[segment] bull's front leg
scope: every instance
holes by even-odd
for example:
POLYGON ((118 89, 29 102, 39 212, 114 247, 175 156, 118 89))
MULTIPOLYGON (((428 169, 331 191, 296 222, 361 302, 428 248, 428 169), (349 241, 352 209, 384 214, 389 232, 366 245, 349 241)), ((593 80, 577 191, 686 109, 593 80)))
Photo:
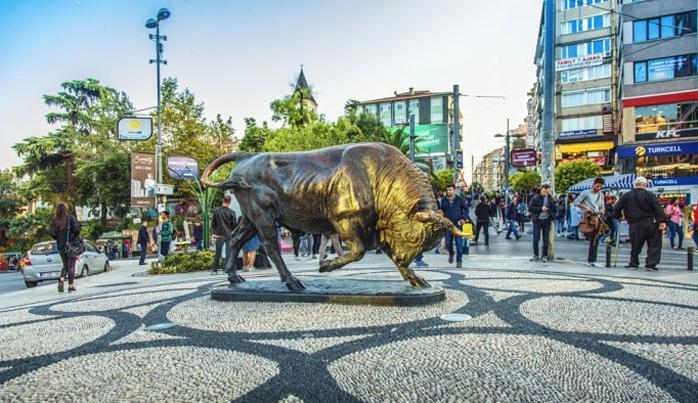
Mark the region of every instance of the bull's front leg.
POLYGON ((320 272, 329 272, 340 268, 348 264, 362 259, 366 251, 362 241, 360 239, 346 238, 342 238, 347 245, 349 251, 342 256, 338 256, 332 259, 320 261, 320 272))
POLYGON ((412 286, 416 288, 428 288, 432 286, 423 278, 419 276, 411 269, 407 266, 398 266, 398 269, 403 279, 409 281, 412 286))

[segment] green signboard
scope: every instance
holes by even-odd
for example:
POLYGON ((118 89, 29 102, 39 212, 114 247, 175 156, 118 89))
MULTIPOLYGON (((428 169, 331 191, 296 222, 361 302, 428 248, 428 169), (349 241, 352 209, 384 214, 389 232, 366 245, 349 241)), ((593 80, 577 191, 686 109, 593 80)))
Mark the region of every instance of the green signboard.
MULTIPOLYGON (((417 138, 422 140, 418 144, 418 146, 421 151, 416 155, 423 155, 441 153, 448 153, 449 147, 449 135, 448 126, 445 124, 428 124, 424 125, 415 125, 415 134, 417 138)), ((399 127, 394 126, 389 129, 392 131, 399 129, 399 127)), ((409 133, 409 127, 404 128, 405 133, 409 133)))

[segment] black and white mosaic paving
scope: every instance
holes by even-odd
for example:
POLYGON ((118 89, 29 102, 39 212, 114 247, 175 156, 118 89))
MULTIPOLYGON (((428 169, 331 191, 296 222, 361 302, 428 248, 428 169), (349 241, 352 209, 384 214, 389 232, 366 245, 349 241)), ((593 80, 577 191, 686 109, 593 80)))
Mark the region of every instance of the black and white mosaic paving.
MULTIPOLYGON (((100 296, 74 297, 44 304, 0 310, 0 402, 128 401, 151 402, 184 401, 375 402, 506 401, 549 402, 573 401, 696 402, 698 395, 698 286, 645 279, 579 274, 472 269, 465 271, 421 270, 431 283, 447 289, 447 301, 427 306, 403 307, 263 302, 220 302, 209 299, 211 287, 221 284, 222 279, 186 281, 180 276, 152 286, 137 286, 120 292, 105 288, 100 296), (446 314, 463 314, 467 321, 446 321, 446 314), (160 330, 147 330, 157 324, 165 324, 160 330)), ((344 272, 344 278, 395 278, 391 271, 355 270, 344 272)))

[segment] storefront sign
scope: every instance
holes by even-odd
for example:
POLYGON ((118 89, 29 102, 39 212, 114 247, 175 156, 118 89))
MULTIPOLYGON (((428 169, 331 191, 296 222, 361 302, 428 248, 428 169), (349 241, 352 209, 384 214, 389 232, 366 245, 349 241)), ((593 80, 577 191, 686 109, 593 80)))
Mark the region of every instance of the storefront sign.
POLYGON ((621 146, 617 148, 618 158, 634 158, 646 156, 676 155, 683 154, 693 154, 698 153, 698 142, 683 142, 681 143, 660 143, 641 145, 621 146))
POLYGON ((521 149, 515 149, 511 151, 511 166, 516 168, 525 167, 531 167, 536 165, 536 153, 535 149, 531 148, 523 148, 521 149))
POLYGON ((669 186, 675 186, 698 185, 698 176, 693 176, 686 176, 658 178, 652 178, 652 183, 654 187, 669 186))
POLYGON ((560 132, 558 135, 559 138, 576 137, 580 136, 595 135, 597 134, 597 129, 584 129, 582 130, 560 132))
POLYGON ((603 54, 594 54, 585 56, 565 59, 556 60, 555 65, 555 70, 559 71, 590 66, 599 65, 603 63, 603 54))
POLYGON ((658 200, 661 206, 666 206, 670 202, 672 198, 676 198, 679 203, 679 205, 683 205, 690 204, 690 193, 666 193, 658 195, 658 200))
POLYGON ((677 138, 698 137, 698 128, 688 128, 684 129, 678 129, 660 130, 655 133, 640 133, 636 134, 636 140, 645 140, 664 139, 677 138))

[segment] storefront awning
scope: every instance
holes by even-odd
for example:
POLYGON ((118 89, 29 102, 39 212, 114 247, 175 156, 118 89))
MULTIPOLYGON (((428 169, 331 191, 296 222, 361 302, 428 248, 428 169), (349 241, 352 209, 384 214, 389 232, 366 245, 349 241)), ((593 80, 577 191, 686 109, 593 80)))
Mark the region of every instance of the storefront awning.
POLYGON ((557 152, 562 153, 578 153, 590 151, 605 151, 610 150, 614 147, 613 140, 608 141, 592 142, 579 143, 563 144, 557 144, 557 152))
MULTIPOLYGON (((632 189, 634 186, 634 181, 637 175, 633 173, 629 174, 604 176, 605 183, 602 190, 621 189, 632 189)), ((577 193, 591 188, 595 179, 596 178, 588 178, 572 186, 571 185, 567 192, 577 193)), ((652 187, 652 183, 651 180, 647 187, 652 187)))

